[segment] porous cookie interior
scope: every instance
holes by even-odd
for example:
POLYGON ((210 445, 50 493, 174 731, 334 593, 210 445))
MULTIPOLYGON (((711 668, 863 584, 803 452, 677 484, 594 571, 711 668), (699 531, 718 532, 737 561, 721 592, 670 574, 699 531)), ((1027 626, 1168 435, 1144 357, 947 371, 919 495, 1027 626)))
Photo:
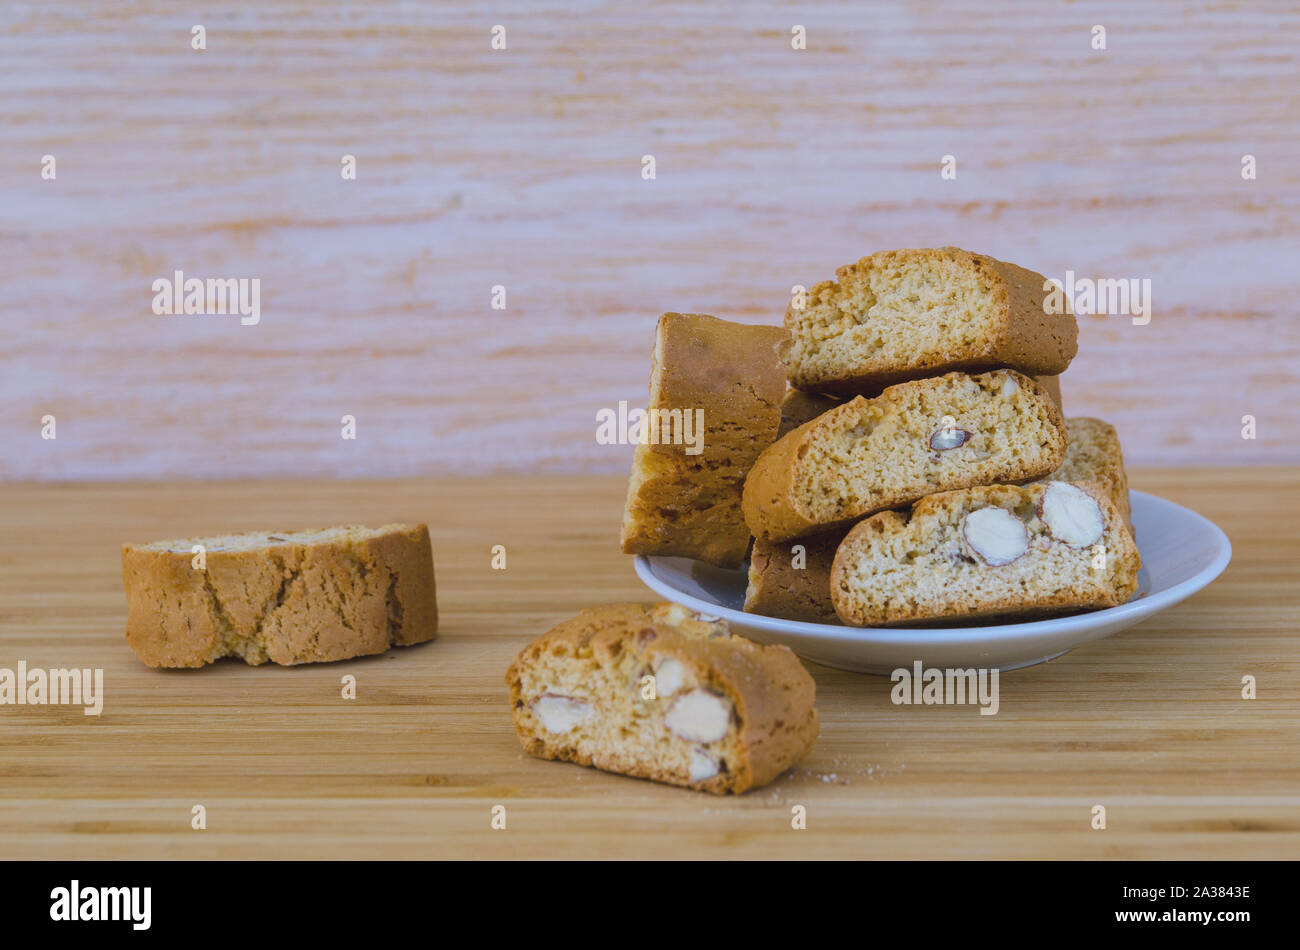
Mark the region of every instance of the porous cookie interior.
POLYGON ((856 400, 821 416, 795 464, 793 483, 797 507, 809 518, 824 525, 895 504, 936 491, 965 486, 974 481, 1014 480, 1047 474, 1060 463, 1065 443, 1045 393, 1026 377, 1012 370, 999 370, 975 376, 958 373, 893 387, 877 400, 856 400), (957 447, 935 449, 958 441, 957 447))
POLYGON ((833 377, 867 369, 920 365, 939 361, 955 353, 977 351, 999 334, 1007 300, 1006 289, 977 261, 936 252, 921 254, 896 253, 876 255, 840 269, 837 280, 819 283, 809 291, 804 309, 790 308, 792 339, 786 361, 816 377, 833 377))
POLYGON ((1108 425, 1097 420, 1083 417, 1066 419, 1070 442, 1067 455, 1060 468, 1051 476, 1056 480, 1073 481, 1094 479, 1114 463, 1115 446, 1106 434, 1111 430, 1108 425))
POLYGON ((654 609, 650 623, 634 621, 595 640, 595 627, 581 638, 549 641, 519 669, 516 719, 521 735, 537 744, 530 751, 611 771, 713 790, 725 787, 740 764, 740 730, 733 698, 703 665, 694 663, 680 647, 685 640, 731 636, 725 623, 700 620, 677 605, 664 605, 654 609), (653 677, 653 695, 648 691, 646 677, 653 677))
POLYGON ((838 604, 851 603, 868 616, 939 617, 954 613, 969 615, 1008 613, 1055 603, 1072 607, 1107 606, 1130 597, 1135 586, 1124 578, 1127 548, 1115 535, 1117 526, 1109 516, 1097 545, 1077 546, 1058 539, 1042 517, 1038 504, 1046 484, 1028 486, 999 486, 937 495, 910 517, 893 511, 868 519, 841 548, 836 579, 838 604), (969 515, 991 507, 1006 511, 1025 527, 1026 552, 1009 563, 991 564, 971 544, 963 527, 969 515))
POLYGON ((287 544, 306 546, 359 542, 392 533, 410 530, 408 526, 392 524, 376 528, 352 525, 284 532, 253 532, 160 541, 133 546, 138 550, 160 552, 189 553, 195 545, 201 545, 207 552, 226 551, 245 551, 269 548, 287 544))

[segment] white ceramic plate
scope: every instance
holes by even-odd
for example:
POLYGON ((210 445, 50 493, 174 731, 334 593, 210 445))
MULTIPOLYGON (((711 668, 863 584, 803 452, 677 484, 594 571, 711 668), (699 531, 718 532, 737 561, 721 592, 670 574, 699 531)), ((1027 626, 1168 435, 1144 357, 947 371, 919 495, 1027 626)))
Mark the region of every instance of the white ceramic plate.
POLYGON ((642 581, 660 596, 695 610, 725 618, 735 632, 760 642, 784 643, 807 660, 842 669, 887 675, 918 660, 926 667, 1014 669, 1052 659, 1081 644, 1109 636, 1179 602, 1208 585, 1224 570, 1232 554, 1228 538, 1216 525, 1188 509, 1144 492, 1132 491, 1132 519, 1143 562, 1137 594, 1122 606, 1046 620, 995 625, 916 628, 886 627, 862 628, 785 620, 742 612, 747 579, 745 570, 724 570, 684 558, 636 556, 635 568, 642 581))

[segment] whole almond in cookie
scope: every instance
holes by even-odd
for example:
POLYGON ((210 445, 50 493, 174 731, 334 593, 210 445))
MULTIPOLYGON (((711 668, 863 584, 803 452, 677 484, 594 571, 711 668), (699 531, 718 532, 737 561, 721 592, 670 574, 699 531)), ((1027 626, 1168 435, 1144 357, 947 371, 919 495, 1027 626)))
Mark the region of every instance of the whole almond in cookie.
POLYGON ((1047 481, 1023 485, 992 485, 934 494, 919 500, 909 512, 885 511, 865 519, 852 528, 837 549, 831 570, 830 595, 838 617, 847 625, 870 626, 979 617, 1041 617, 1065 611, 1115 606, 1128 600, 1136 591, 1140 556, 1119 510, 1100 484, 1047 481))
POLYGON ((589 608, 540 637, 521 652, 506 675, 515 725, 525 752, 542 758, 561 760, 718 794, 738 793, 767 783, 808 752, 819 733, 813 681, 793 653, 785 646, 762 646, 731 634, 726 623, 665 602, 657 605, 617 604, 589 608))

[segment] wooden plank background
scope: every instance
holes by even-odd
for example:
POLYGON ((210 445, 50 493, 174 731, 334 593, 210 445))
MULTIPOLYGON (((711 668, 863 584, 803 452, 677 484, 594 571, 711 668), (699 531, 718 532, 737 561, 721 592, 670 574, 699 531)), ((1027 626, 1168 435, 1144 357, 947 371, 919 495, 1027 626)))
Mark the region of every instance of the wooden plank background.
POLYGON ((514 655, 538 634, 590 603, 652 599, 615 547, 625 482, 621 476, 505 476, 389 482, 285 481, 13 486, 1 494, 0 666, 103 668, 105 704, 98 718, 68 706, 0 706, 0 852, 10 858, 1022 858, 1255 859, 1300 857, 1300 654, 1296 535, 1277 528, 1298 516, 1291 468, 1148 469, 1133 472, 1134 486, 1199 510, 1222 526, 1235 544, 1234 560, 1220 580, 1188 600, 1120 634, 1000 678, 1000 712, 984 718, 974 706, 893 706, 889 679, 811 665, 822 724, 818 743, 805 759, 770 785, 737 798, 720 798, 521 755, 503 676, 514 655), (118 545, 122 540, 348 520, 379 522, 394 518, 430 522, 442 618, 438 641, 371 658, 285 669, 226 661, 200 670, 150 671, 126 647, 118 545), (490 547, 506 545, 507 570, 492 570, 490 547), (794 804, 807 807, 807 831, 790 829, 794 804), (1247 476, 1257 505, 1240 505, 1235 490, 1247 476), (207 830, 189 827, 194 804, 207 807, 207 830), (1107 830, 1091 830, 1093 805, 1107 807, 1107 830), (491 808, 507 807, 507 830, 491 830, 491 808), (343 675, 357 677, 357 699, 340 698, 343 675), (1241 677, 1257 677, 1258 698, 1242 699, 1241 677))
POLYGON ((455 472, 626 472, 630 449, 595 444, 596 410, 644 398, 653 320, 663 309, 697 310, 751 322, 779 322, 791 287, 831 276, 834 267, 881 248, 958 244, 1057 275, 1151 278, 1155 313, 1146 327, 1116 316, 1083 318, 1080 355, 1064 381, 1068 410, 1114 420, 1133 464, 1250 464, 1300 461, 1296 261, 1300 247, 1300 13, 1293 3, 742 3, 324 4, 293 0, 183 7, 147 0, 60 5, 5 3, 0 19, 0 477, 20 480, 256 476, 400 476, 455 472), (154 316, 151 282, 179 268, 191 276, 261 278, 262 323, 243 328, 234 317, 154 316), (340 179, 341 155, 357 156, 358 180, 340 179), (1258 417, 1258 440, 1240 439, 1242 415, 1258 417), (357 417, 357 441, 339 439, 343 414, 357 417), (40 439, 40 418, 56 415, 58 440, 40 439), (490 27, 505 25, 508 49, 490 49, 490 27), (1242 155, 1256 155, 1258 180, 1241 179, 1242 155), (1107 27, 1107 50, 1090 49, 1092 25, 1107 27), (206 26, 207 50, 189 48, 193 24, 206 26), (808 50, 790 49, 794 24, 807 27, 808 50), (957 157, 957 179, 940 179, 941 156, 957 157), (508 310, 490 309, 495 284, 507 287, 508 310), (56 156, 57 180, 40 179, 43 155, 56 156), (657 179, 641 180, 642 155, 656 156, 657 179))

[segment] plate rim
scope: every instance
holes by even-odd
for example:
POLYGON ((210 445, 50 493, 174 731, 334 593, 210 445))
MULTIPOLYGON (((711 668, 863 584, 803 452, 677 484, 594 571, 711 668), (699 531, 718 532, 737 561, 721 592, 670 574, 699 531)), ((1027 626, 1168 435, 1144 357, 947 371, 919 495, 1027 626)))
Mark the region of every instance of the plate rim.
POLYGON ((1083 632, 1101 624, 1121 623, 1128 626, 1177 603, 1203 589, 1220 576, 1230 562, 1232 551, 1230 539, 1218 525, 1199 513, 1162 497, 1132 489, 1130 494, 1175 510, 1179 516, 1194 520, 1209 530, 1216 546, 1212 562, 1192 576, 1172 586, 1118 606, 1062 617, 1003 624, 960 627, 855 627, 776 618, 714 604, 678 590, 654 574, 653 556, 635 555, 634 568, 640 580, 655 593, 698 612, 717 616, 719 611, 738 615, 746 625, 772 633, 843 641, 856 644, 896 642, 909 637, 923 637, 932 645, 972 645, 988 640, 1008 642, 1039 637, 1049 631, 1056 633, 1083 632))

